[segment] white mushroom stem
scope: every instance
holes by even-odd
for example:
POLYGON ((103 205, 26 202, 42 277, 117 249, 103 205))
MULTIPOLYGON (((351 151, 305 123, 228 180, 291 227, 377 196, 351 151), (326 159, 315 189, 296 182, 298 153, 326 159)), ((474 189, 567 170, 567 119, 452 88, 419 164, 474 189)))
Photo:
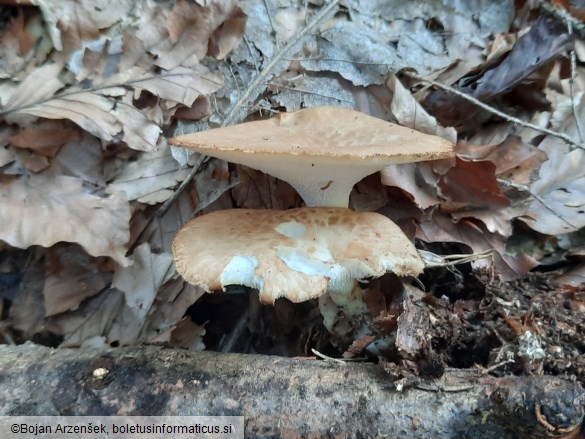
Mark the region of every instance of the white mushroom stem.
MULTIPOLYGON (((277 161, 271 156, 265 156, 261 154, 248 154, 238 156, 237 162, 251 168, 259 170, 289 183, 298 193, 308 207, 348 207, 350 194, 355 184, 367 176, 380 170, 384 165, 354 162, 350 164, 347 160, 318 157, 296 156, 292 155, 277 161)), ((235 161, 231 152, 215 151, 213 156, 228 161, 235 161)))
MULTIPOLYGON (((300 156, 290 155, 277 161, 271 156, 259 154, 239 155, 237 162, 268 174, 287 182, 296 190, 304 201, 307 207, 348 207, 350 194, 354 185, 366 177, 382 169, 385 165, 372 161, 348 160, 348 159, 317 156, 300 156)), ((218 150, 214 155, 225 160, 234 160, 232 155, 218 150)))
POLYGON ((324 326, 333 334, 342 338, 348 338, 348 342, 366 335, 371 332, 371 322, 369 318, 369 311, 363 299, 363 291, 356 281, 352 287, 345 291, 340 291, 330 290, 324 295, 319 298, 319 308, 323 318, 324 326))

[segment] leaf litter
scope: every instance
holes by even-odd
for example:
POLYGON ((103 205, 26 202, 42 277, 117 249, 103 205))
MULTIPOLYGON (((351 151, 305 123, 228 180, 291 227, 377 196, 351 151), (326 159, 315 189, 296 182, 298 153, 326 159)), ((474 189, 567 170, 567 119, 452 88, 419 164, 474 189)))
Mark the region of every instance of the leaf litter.
MULTIPOLYGON (((173 235, 193 214, 234 207, 287 209, 302 203, 290 186, 254 170, 168 148, 163 137, 309 107, 332 105, 351 107, 415 129, 457 141, 455 160, 390 167, 358 184, 350 201, 357 210, 376 210, 392 217, 416 240, 419 247, 447 261, 451 255, 490 254, 471 263, 432 268, 422 279, 426 293, 409 286, 404 292, 392 282, 370 287, 372 321, 380 323, 370 335, 355 341, 349 355, 364 354, 374 342, 378 355, 405 371, 424 373, 425 368, 410 361, 413 356, 449 365, 475 362, 489 368, 493 359, 479 354, 478 345, 487 342, 489 354, 500 347, 487 332, 474 341, 464 331, 477 330, 469 315, 480 310, 504 333, 510 322, 497 317, 505 294, 511 295, 522 282, 540 283, 543 301, 552 300, 555 290, 571 297, 577 314, 585 275, 583 226, 583 84, 580 64, 567 73, 571 48, 582 54, 580 36, 569 34, 562 19, 533 5, 518 7, 510 0, 459 2, 405 2, 388 9, 385 2, 342 1, 305 31, 327 4, 287 1, 135 2, 62 2, 58 4, 38 0, 38 9, 17 9, 0 32, 4 62, 0 67, 0 167, 0 237, 7 245, 0 254, 13 254, 12 247, 28 248, 32 258, 25 269, 1 270, 0 276, 17 275, 36 286, 2 298, 12 304, 9 319, 25 340, 43 332, 55 335, 62 346, 101 346, 153 342, 195 349, 219 347, 217 324, 245 352, 309 352, 330 350, 324 329, 314 331, 316 310, 304 313, 300 344, 293 349, 287 338, 291 327, 280 326, 277 334, 254 333, 275 320, 270 310, 256 305, 254 295, 209 296, 182 281, 173 268, 170 250, 173 235), (225 307, 211 313, 221 301, 238 303, 263 324, 248 322, 243 333, 230 333, 225 307), (449 340, 453 314, 463 329, 456 343, 469 347, 468 357, 454 358, 455 341, 441 351, 436 340, 449 340), (488 113, 450 89, 480 100, 495 110, 488 113), (563 269, 560 276, 545 275, 551 260, 563 269), (42 303, 28 316, 22 310, 40 297, 42 303), (395 347, 381 343, 399 331, 395 347), (156 208, 165 201, 171 206, 162 217, 156 208), (431 331, 439 338, 431 342, 422 335, 431 331), (574 142, 568 145, 557 133, 563 133, 574 142), (191 181, 178 192, 179 182, 191 181)), ((279 303, 275 312, 281 317, 300 312, 292 304, 279 303)), ((559 363, 544 357, 540 367, 552 372, 559 363)), ((562 313, 566 325, 574 324, 573 311, 562 313)), ((583 373, 577 360, 571 370, 583 373)))

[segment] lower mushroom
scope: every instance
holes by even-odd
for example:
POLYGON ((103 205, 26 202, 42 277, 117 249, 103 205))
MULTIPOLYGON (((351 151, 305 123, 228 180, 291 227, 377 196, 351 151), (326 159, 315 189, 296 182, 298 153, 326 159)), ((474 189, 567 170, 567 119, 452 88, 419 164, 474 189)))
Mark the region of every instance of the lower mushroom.
POLYGON ((413 245, 392 221, 380 214, 370 212, 360 213, 344 208, 327 208, 302 208, 283 211, 236 209, 214 212, 191 220, 177 235, 172 246, 178 272, 189 282, 200 286, 209 292, 224 290, 229 285, 244 285, 258 290, 261 302, 273 304, 278 297, 286 297, 294 303, 321 297, 320 306, 326 328, 340 336, 366 327, 358 323, 367 311, 358 284, 359 280, 379 277, 390 271, 400 276, 416 276, 422 272, 424 265, 413 245), (339 309, 345 316, 345 326, 339 324, 339 309))

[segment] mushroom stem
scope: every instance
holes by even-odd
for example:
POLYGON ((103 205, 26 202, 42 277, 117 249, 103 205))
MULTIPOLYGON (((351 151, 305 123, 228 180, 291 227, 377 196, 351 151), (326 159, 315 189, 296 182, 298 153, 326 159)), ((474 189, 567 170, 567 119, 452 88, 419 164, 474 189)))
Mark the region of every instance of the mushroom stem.
POLYGON ((354 340, 364 336, 371 332, 371 320, 369 316, 368 308, 363 299, 363 291, 356 281, 348 291, 334 291, 330 290, 324 295, 319 298, 319 308, 323 318, 324 325, 330 333, 340 338, 341 344, 347 344, 354 340))
MULTIPOLYGON (((354 185, 367 176, 380 170, 384 166, 374 162, 356 160, 352 162, 343 158, 334 158, 326 156, 291 155, 276 161, 272 156, 258 154, 238 155, 237 162, 268 174, 287 182, 296 190, 304 201, 307 207, 348 207, 350 194, 354 185)), ((233 152, 214 151, 213 156, 223 159, 234 161, 233 152)))

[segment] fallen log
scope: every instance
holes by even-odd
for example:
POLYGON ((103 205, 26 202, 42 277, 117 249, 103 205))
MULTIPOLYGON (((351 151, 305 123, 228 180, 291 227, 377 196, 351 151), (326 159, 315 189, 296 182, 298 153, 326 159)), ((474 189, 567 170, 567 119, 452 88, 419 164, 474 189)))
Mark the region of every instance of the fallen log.
POLYGON ((27 344, 22 346, 0 347, 0 415, 218 415, 245 416, 246 437, 315 438, 319 437, 483 438, 522 438, 561 437, 575 431, 582 422, 585 392, 579 384, 568 379, 548 376, 512 376, 497 378, 478 371, 449 369, 441 379, 432 381, 416 380, 395 386, 379 366, 372 364, 342 364, 327 361, 164 349, 152 346, 95 350, 53 349, 27 344))

